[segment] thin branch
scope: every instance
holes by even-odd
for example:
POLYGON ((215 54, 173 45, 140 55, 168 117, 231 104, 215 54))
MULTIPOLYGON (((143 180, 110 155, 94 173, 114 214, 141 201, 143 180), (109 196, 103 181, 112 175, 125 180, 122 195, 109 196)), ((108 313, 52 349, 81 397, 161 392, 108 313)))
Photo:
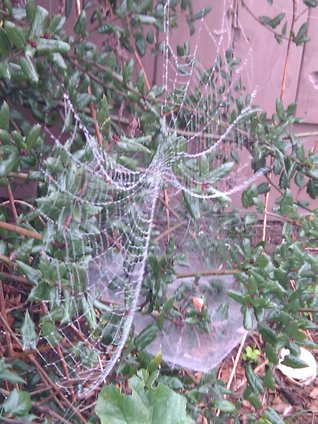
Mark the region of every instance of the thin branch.
MULTIPOLYGON (((226 388, 229 390, 230 390, 236 371, 239 363, 239 361, 241 358, 242 351, 245 344, 248 333, 249 332, 245 332, 241 340, 241 342, 237 353, 235 359, 233 366, 226 388)), ((219 408, 216 412, 216 416, 219 417, 220 413, 220 409, 219 408)), ((226 399, 226 396, 224 396, 224 399, 226 399)))
POLYGON ((14 266, 14 262, 9 258, 6 256, 2 254, 0 254, 0 261, 4 263, 9 266, 14 266))
MULTIPOLYGON (((97 119, 96 110, 95 106, 93 102, 90 102, 89 106, 90 108, 90 112, 94 122, 94 124, 96 136, 98 143, 99 148, 101 149, 102 147, 103 142, 102 141, 102 137, 97 119)), ((89 87, 88 85, 88 94, 90 95, 92 94, 90 85, 89 87)))
POLYGON ((160 239, 161 239, 170 234, 177 229, 182 226, 186 224, 188 221, 185 220, 169 228, 163 232, 155 239, 157 243, 160 239))
POLYGON ((29 174, 25 173, 10 172, 7 176, 7 177, 23 179, 28 179, 30 178, 29 174))
POLYGON ((187 278, 195 277, 212 276, 234 275, 239 275, 242 271, 238 269, 222 270, 224 269, 209 269, 211 270, 206 270, 194 272, 193 271, 184 273, 180 273, 175 276, 176 279, 187 278))
POLYGON ((14 275, 13 275, 9 273, 3 272, 1 270, 0 275, 0 280, 13 280, 22 283, 30 284, 25 277, 14 275))
POLYGON ((283 75, 281 86, 280 97, 282 100, 284 96, 287 77, 290 52, 292 41, 291 33, 292 34, 294 33, 294 29, 296 16, 297 4, 297 0, 292 1, 293 5, 293 9, 291 25, 290 30, 290 35, 288 38, 287 49, 285 59, 283 74, 283 75))
POLYGON ((36 409, 47 417, 48 415, 57 419, 59 423, 68 424, 72 424, 71 422, 63 418, 63 417, 53 410, 46 406, 42 406, 37 404, 38 403, 33 402, 32 405, 32 407, 36 409))
POLYGON ((17 222, 18 218, 17 210, 16 210, 14 198, 10 183, 8 182, 6 187, 10 204, 11 206, 12 213, 14 218, 14 221, 17 222))
POLYGON ((3 221, 0 221, 0 229, 3 229, 8 231, 17 233, 27 237, 33 238, 38 240, 42 240, 42 235, 33 231, 28 230, 22 227, 12 224, 7 223, 3 221))

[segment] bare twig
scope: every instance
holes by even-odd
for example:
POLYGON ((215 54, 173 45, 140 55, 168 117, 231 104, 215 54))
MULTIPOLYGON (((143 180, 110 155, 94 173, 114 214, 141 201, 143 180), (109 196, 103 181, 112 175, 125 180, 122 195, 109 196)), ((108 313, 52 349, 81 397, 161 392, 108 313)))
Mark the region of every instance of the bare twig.
POLYGON ((7 223, 3 221, 0 221, 0 229, 2 229, 20 234, 27 237, 33 238, 38 240, 42 240, 42 235, 33 231, 28 230, 24 228, 13 224, 7 223))
POLYGON ((233 275, 237 275, 241 273, 242 271, 238 269, 232 269, 228 270, 220 269, 211 269, 209 270, 200 271, 194 272, 189 272, 176 274, 176 279, 187 278, 195 277, 212 276, 233 275))
POLYGON ((157 242, 166 236, 170 234, 177 229, 182 226, 186 224, 188 221, 185 220, 173 226, 168 228, 168 229, 163 232, 155 239, 157 242))
POLYGON ((12 212, 14 219, 15 223, 18 219, 18 216, 17 211, 15 205, 14 197, 12 191, 10 183, 8 182, 6 187, 12 212))
MULTIPOLYGON (((226 386, 228 390, 230 389, 234 378, 241 355, 247 336, 248 333, 246 331, 242 338, 238 351, 236 355, 232 370, 228 381, 226 386)), ((217 418, 220 414, 220 410, 217 410, 216 413, 217 418)))
POLYGON ((18 282, 23 283, 29 284, 26 278, 21 276, 13 275, 10 273, 5 272, 1 271, 0 274, 0 280, 11 280, 11 279, 18 282))

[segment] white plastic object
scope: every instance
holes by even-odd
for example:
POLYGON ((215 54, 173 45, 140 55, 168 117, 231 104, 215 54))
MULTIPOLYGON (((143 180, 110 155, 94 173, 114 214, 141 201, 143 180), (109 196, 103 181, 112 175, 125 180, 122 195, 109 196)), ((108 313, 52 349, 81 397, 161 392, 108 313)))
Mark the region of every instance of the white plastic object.
POLYGON ((311 352, 306 349, 301 347, 300 350, 300 354, 299 359, 307 363, 309 367, 301 368, 294 368, 284 365, 281 363, 284 359, 286 355, 290 354, 289 349, 282 349, 280 353, 280 357, 281 359, 279 364, 277 367, 280 371, 294 383, 301 386, 308 385, 314 381, 317 375, 317 364, 316 360, 314 356, 311 352))

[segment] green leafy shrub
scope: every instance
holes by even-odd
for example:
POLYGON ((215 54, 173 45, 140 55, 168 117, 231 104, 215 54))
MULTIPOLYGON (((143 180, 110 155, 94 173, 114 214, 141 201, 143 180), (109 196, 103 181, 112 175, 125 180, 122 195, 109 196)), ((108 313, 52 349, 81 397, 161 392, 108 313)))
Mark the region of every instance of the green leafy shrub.
MULTIPOLYGON (((317 263, 318 214, 308 201, 318 198, 318 154, 305 150, 301 139, 294 130, 296 105, 285 106, 280 98, 276 103, 276 112, 270 118, 251 105, 251 97, 233 77, 240 61, 230 49, 208 69, 191 64, 198 82, 192 90, 176 87, 167 94, 164 86, 150 83, 139 59, 152 52, 155 62, 170 55, 160 37, 161 32, 175 28, 184 15, 191 35, 210 9, 195 10, 191 1, 170 1, 168 21, 164 1, 109 1, 111 19, 102 7, 92 6, 78 12, 71 36, 66 34, 64 14, 51 14, 31 0, 23 7, 15 7, 15 2, 6 0, 0 11, 0 183, 7 197, 0 207, 1 306, 3 291, 12 304, 2 308, 0 325, 6 359, 0 363, 1 413, 8 419, 41 420, 44 414, 48 419, 72 422, 97 421, 93 407, 83 407, 92 400, 92 390, 79 400, 77 393, 83 391, 89 378, 98 386, 106 377, 104 365, 122 360, 112 378, 127 381, 132 394, 124 394, 113 384, 106 385, 99 395, 95 412, 102 423, 129 422, 191 422, 201 414, 212 422, 225 422, 227 418, 239 419, 241 402, 223 399, 232 394, 213 374, 205 376, 195 388, 187 377, 163 367, 155 386, 153 370, 161 364, 160 352, 153 358, 145 350, 163 327, 164 320, 198 324, 201 331, 209 328, 207 309, 197 310, 186 292, 179 290, 171 300, 168 289, 176 274, 175 265, 181 259, 172 236, 162 256, 162 219, 158 221, 156 238, 150 240, 151 228, 145 215, 138 208, 152 193, 167 190, 171 178, 183 195, 175 197, 175 226, 185 219, 196 232, 212 216, 218 216, 214 239, 205 236, 200 247, 226 257, 227 266, 237 277, 239 288, 228 293, 241 307, 245 328, 251 330, 255 325, 263 340, 268 369, 264 375, 258 376, 251 362, 244 367, 248 384, 243 396, 256 410, 248 415, 251 422, 283 422, 272 408, 262 409, 261 394, 275 389, 274 369, 281 347, 291 349, 286 362, 294 367, 303 366, 298 359, 300 345, 315 349, 316 344, 307 338, 306 331, 317 328, 317 263), (146 327, 138 336, 133 334, 133 313, 137 309, 135 283, 122 288, 116 279, 111 282, 124 293, 124 304, 116 305, 116 298, 106 302, 90 289, 88 273, 93 256, 102 256, 104 246, 119 235, 126 237, 129 260, 125 261, 126 273, 142 262, 147 272, 140 289, 143 297, 142 312, 155 317, 155 323, 146 327), (229 199, 218 184, 238 166, 240 149, 246 149, 252 157, 250 168, 254 173, 265 174, 266 182, 252 184, 242 192, 243 217, 236 212, 228 213, 229 199), (272 194, 273 184, 279 193, 273 214, 282 221, 280 241, 270 253, 264 240, 251 240, 259 214, 266 210, 263 195, 272 194), (209 147, 198 163, 185 146, 199 134, 207 121, 206 135, 215 129, 217 139, 230 135, 231 152, 211 154, 209 147), (126 203, 124 185, 117 192, 110 187, 108 176, 123 169, 133 176, 125 185, 147 178, 142 192, 133 191, 126 203), (305 196, 296 199, 292 191, 295 184, 305 196), (93 42, 96 36, 106 37, 101 48, 93 42), (20 200, 13 193, 21 187, 25 190, 20 200), (201 91, 207 85, 211 96, 203 97, 201 91), (176 299, 186 305, 181 312, 176 299), (124 213, 115 209, 124 203, 124 213), (161 169, 172 171, 162 177, 161 169), (101 352, 103 361, 96 368, 101 352), (195 182, 189 189, 187 179, 195 182)), ((274 17, 261 16, 258 21, 273 30, 279 43, 287 38, 297 45, 308 42, 306 24, 287 34, 285 14, 274 17)), ((189 79, 190 43, 183 39, 175 50, 181 59, 175 75, 189 79)), ((317 1, 303 1, 307 7, 317 7, 317 1)), ((65 16, 69 15, 72 2, 66 1, 65 16)), ((166 209, 159 209, 159 218, 170 210, 166 202, 166 209)), ((202 275, 196 273, 193 283, 197 285, 202 275)))

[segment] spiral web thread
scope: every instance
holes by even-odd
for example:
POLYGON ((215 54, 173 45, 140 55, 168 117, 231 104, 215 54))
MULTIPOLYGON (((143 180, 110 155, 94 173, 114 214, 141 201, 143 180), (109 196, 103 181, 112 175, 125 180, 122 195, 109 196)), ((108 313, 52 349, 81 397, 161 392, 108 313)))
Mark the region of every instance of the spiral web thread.
POLYGON ((251 53, 246 43, 246 55, 231 76, 226 64, 234 56, 228 12, 233 10, 232 1, 224 0, 221 29, 216 35, 203 17, 197 26, 197 42, 192 53, 180 58, 176 53, 176 48, 172 45, 169 25, 170 1, 165 4, 165 45, 163 57, 163 76, 164 96, 161 109, 161 128, 157 149, 149 166, 145 169, 133 172, 115 162, 101 150, 93 136, 88 132, 67 96, 65 96, 66 114, 74 117, 76 128, 65 144, 54 138, 54 152, 47 162, 43 172, 48 183, 48 195, 39 200, 40 211, 47 224, 45 237, 46 247, 40 268, 49 285, 51 280, 58 281, 54 295, 44 302, 46 313, 41 322, 41 333, 35 343, 35 347, 45 366, 58 377, 60 385, 69 390, 72 385, 77 386, 80 396, 85 397, 103 383, 119 359, 131 330, 138 304, 159 195, 164 186, 175 199, 183 192, 190 197, 210 202, 217 200, 226 201, 233 193, 243 190, 255 180, 264 170, 250 177, 238 178, 242 165, 227 162, 233 155, 234 150, 240 151, 243 138, 249 136, 245 122, 254 111, 251 99, 241 106, 230 124, 223 117, 235 108, 236 86, 242 72, 251 68, 251 53), (206 73, 196 53, 202 36, 207 33, 216 55, 210 60, 210 71, 206 73), (82 134, 86 150, 79 155, 75 147, 82 134), (235 184, 228 185, 224 177, 232 171, 235 175, 235 184), (51 276, 47 270, 53 267, 57 276, 51 276), (49 356, 43 346, 48 344, 51 348, 49 356))

